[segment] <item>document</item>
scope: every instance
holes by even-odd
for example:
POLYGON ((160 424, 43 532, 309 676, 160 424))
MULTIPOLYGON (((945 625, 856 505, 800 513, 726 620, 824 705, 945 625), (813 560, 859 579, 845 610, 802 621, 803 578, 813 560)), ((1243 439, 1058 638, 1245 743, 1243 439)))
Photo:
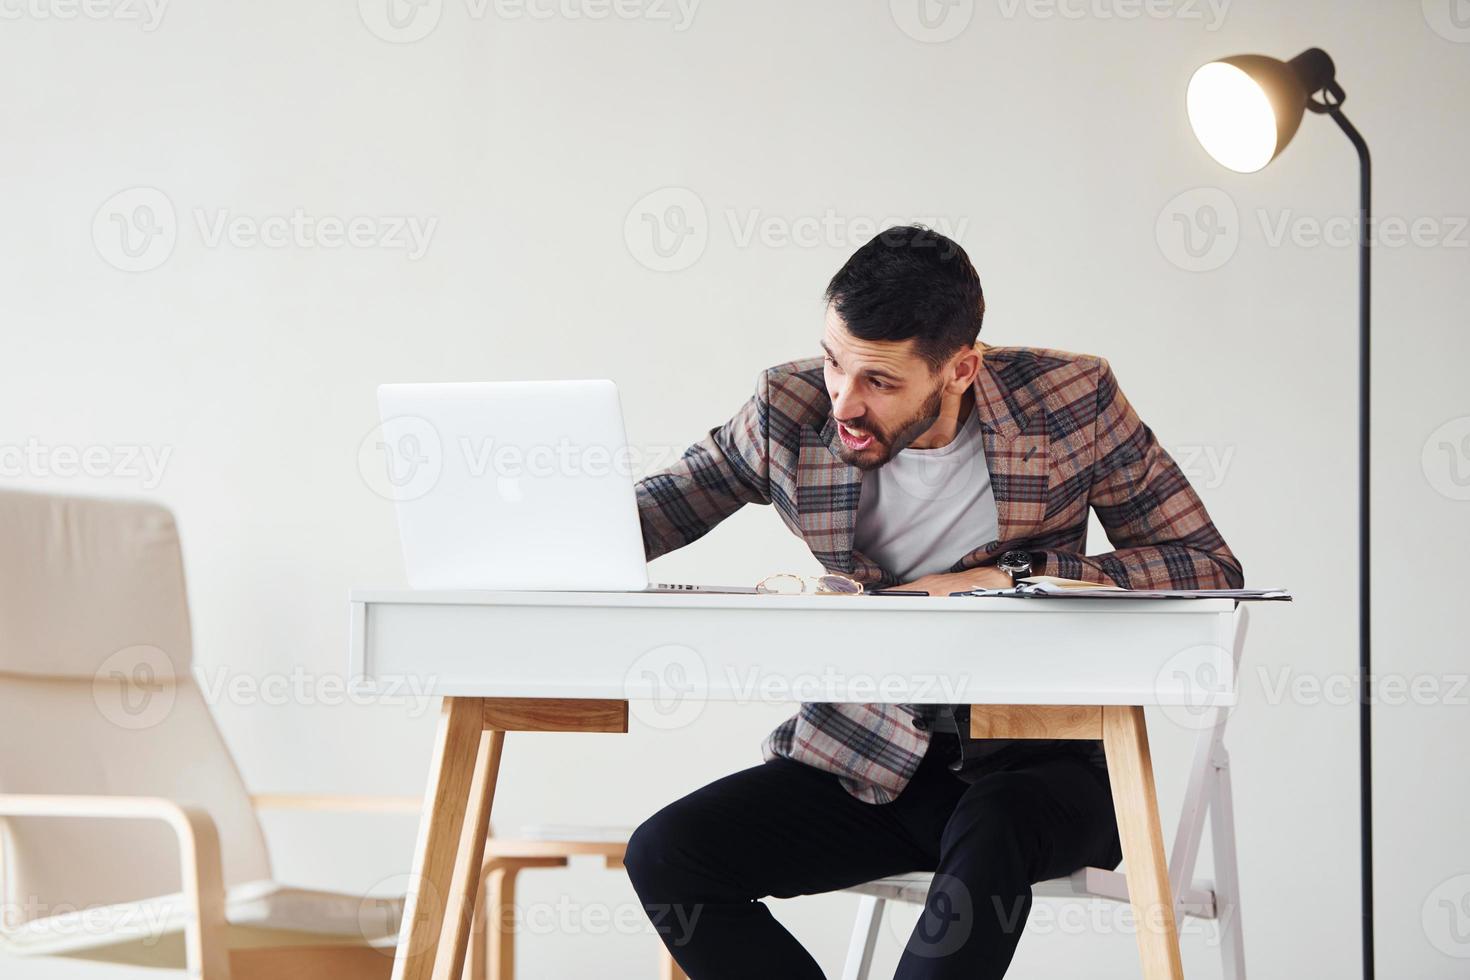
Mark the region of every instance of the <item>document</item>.
POLYGON ((1231 598, 1238 600, 1279 600, 1290 601, 1293 597, 1284 589, 1204 589, 1192 590, 1126 589, 1116 586, 1050 576, 1034 576, 1021 579, 1012 588, 978 589, 950 593, 951 596, 1034 598, 1158 599, 1231 598))

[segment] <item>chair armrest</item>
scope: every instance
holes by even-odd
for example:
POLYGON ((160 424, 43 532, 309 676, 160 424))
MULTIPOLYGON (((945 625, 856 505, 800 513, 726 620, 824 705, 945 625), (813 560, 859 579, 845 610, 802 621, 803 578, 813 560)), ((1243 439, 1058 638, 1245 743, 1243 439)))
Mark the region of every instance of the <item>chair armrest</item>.
POLYGON ((422 797, 330 794, 264 793, 251 795, 250 800, 256 810, 283 810, 337 812, 421 813, 423 806, 422 797))
POLYGON ((169 825, 178 840, 182 889, 190 915, 185 932, 188 975, 195 980, 229 980, 229 958, 225 943, 225 902, 221 854, 217 828, 206 810, 164 798, 117 796, 0 794, 0 817, 46 817, 159 820, 169 825))

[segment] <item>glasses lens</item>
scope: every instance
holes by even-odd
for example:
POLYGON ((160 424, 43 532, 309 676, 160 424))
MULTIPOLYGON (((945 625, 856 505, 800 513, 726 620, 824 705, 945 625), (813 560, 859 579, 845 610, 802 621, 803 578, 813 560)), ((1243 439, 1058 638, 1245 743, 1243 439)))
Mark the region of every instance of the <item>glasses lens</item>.
POLYGON ((761 592, 781 594, 798 594, 804 591, 804 584, 798 576, 787 574, 776 574, 768 577, 760 582, 757 587, 761 592))
POLYGON ((862 584, 844 576, 836 575, 825 575, 818 578, 819 586, 825 591, 838 594, 851 595, 859 594, 862 590, 862 584))

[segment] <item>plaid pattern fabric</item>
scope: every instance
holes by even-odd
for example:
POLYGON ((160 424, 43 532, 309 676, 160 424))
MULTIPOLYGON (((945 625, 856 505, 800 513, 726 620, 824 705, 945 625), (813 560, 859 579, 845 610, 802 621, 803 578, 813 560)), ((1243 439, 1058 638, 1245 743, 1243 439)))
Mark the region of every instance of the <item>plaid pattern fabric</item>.
MULTIPOLYGON (((975 386, 975 404, 999 518, 999 539, 977 543, 949 569, 959 571, 992 563, 1007 550, 1023 549, 1043 558, 1041 573, 1133 588, 1242 587, 1242 570, 1182 472, 1128 403, 1105 358, 1042 348, 981 346, 983 361, 975 386), (1096 512, 1115 551, 1084 555, 1089 506, 1096 512)), ((847 574, 874 588, 901 585, 894 574, 852 549, 862 472, 842 461, 819 357, 780 364, 763 372, 754 394, 732 418, 689 448, 675 465, 638 481, 637 496, 645 548, 649 560, 695 541, 745 503, 770 504, 828 572, 847 574)), ((870 803, 887 803, 901 792, 922 759, 930 737, 927 725, 914 726, 923 709, 912 705, 810 703, 768 735, 762 745, 763 757, 784 756, 838 774, 846 791, 870 803)))

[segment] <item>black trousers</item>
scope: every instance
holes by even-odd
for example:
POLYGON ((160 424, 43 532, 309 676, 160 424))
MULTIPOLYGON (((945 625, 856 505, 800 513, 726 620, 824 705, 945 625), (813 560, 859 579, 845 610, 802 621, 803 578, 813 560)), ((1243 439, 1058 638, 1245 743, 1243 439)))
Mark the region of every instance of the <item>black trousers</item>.
POLYGON ((1107 775, 1074 752, 1053 750, 1012 761, 968 784, 944 767, 958 753, 956 736, 937 734, 917 773, 899 797, 888 804, 872 805, 849 796, 834 775, 782 758, 728 775, 664 807, 638 827, 629 842, 625 860, 634 888, 674 959, 693 980, 821 980, 823 974, 815 961, 759 899, 828 892, 898 872, 936 871, 926 905, 902 955, 894 980, 1000 979, 1009 966, 1031 906, 1031 884, 1090 866, 1114 868, 1122 861, 1107 775))

